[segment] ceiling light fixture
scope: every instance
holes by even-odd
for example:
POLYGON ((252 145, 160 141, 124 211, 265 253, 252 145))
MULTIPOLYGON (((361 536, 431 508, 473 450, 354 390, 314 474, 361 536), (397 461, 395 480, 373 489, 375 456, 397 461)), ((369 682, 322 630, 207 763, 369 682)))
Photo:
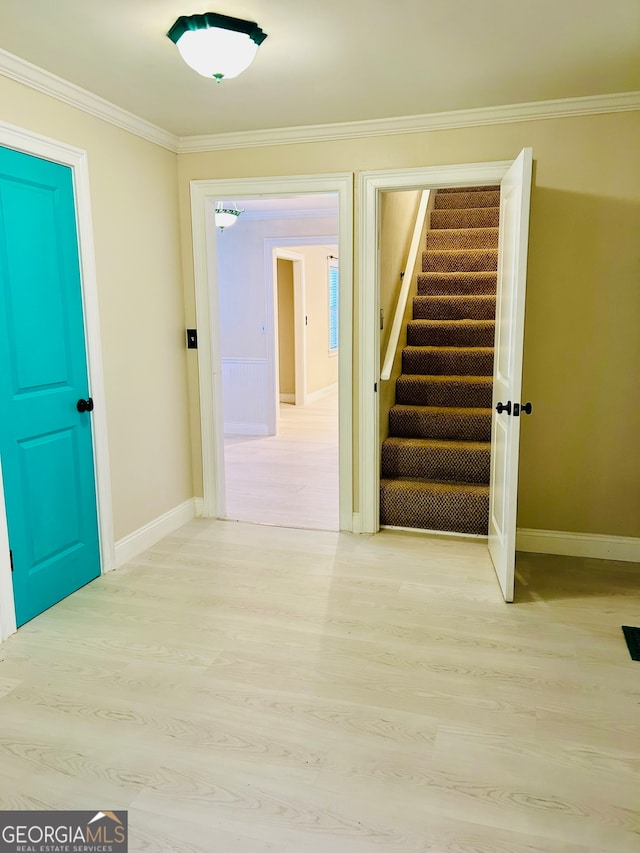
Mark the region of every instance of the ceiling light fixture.
POLYGON ((236 77, 249 66, 255 57, 258 46, 268 37, 256 23, 216 13, 207 13, 179 17, 166 34, 177 47, 184 61, 192 68, 203 76, 216 79, 220 83, 222 79, 236 77))
POLYGON ((225 208, 222 201, 217 201, 214 213, 214 218, 216 226, 220 228, 221 232, 226 228, 230 227, 235 224, 240 214, 244 212, 244 210, 239 210, 235 204, 235 202, 233 208, 225 208))

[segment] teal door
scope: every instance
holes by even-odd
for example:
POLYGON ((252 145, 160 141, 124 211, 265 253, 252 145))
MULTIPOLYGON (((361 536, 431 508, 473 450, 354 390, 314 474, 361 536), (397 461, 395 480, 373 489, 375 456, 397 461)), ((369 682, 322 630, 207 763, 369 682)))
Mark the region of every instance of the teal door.
POLYGON ((75 209, 71 168, 0 147, 0 449, 13 576, 17 625, 24 623, 101 574, 90 411, 79 412, 78 402, 89 397, 75 209))

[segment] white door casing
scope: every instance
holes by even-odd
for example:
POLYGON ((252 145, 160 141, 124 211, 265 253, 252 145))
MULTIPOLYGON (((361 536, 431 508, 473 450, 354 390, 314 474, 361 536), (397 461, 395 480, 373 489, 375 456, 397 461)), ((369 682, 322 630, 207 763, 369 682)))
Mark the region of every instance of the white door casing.
POLYGON ((524 148, 515 160, 501 183, 500 218, 493 383, 489 529, 489 551, 506 602, 513 602, 514 590, 519 443, 521 416, 514 416, 514 404, 520 405, 521 399, 525 299, 532 165, 532 148, 524 148), (504 410, 500 415, 495 408, 500 403, 511 403, 511 415, 504 410))
MULTIPOLYGON (((217 198, 249 199, 264 196, 290 196, 320 193, 338 193, 339 228, 338 239, 341 262, 341 275, 344 279, 339 308, 339 332, 341 343, 339 358, 339 478, 340 530, 353 530, 352 412, 353 383, 352 364, 353 173, 336 174, 191 181, 191 203, 196 319, 199 340, 198 363, 203 483, 202 515, 206 517, 220 517, 224 515, 224 427, 222 413, 221 357, 218 335, 213 332, 219 325, 216 243, 217 235, 208 235, 207 222, 217 198)), ((302 245, 306 239, 296 238, 290 245, 302 245)), ((278 243, 282 246, 286 241, 279 238, 278 243)))
MULTIPOLYGON (((87 153, 82 150, 0 121, 0 145, 34 156, 68 166, 72 168, 76 211, 88 371, 90 393, 95 405, 92 415, 93 444, 101 563, 102 574, 115 567, 115 552, 106 414, 96 275, 87 153)), ((16 625, 4 496, 0 471, 0 642, 16 630, 16 625)))

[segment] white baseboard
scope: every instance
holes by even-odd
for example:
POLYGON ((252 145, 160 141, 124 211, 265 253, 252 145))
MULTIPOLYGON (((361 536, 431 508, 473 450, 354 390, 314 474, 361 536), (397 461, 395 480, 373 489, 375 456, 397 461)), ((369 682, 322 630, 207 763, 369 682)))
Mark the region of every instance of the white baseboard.
POLYGON ((307 405, 316 401, 328 395, 333 393, 337 393, 338 389, 338 383, 333 383, 333 384, 326 386, 315 391, 310 393, 306 393, 306 403, 307 405))
POLYGON ((115 568, 118 568, 155 544, 160 540, 191 520, 196 514, 196 498, 192 498, 172 509, 136 531, 116 542, 115 547, 115 568))
POLYGON ((296 400, 296 395, 293 393, 280 393, 279 396, 280 402, 290 404, 295 404, 296 400))
POLYGON ((269 434, 268 425, 265 423, 224 423, 224 435, 241 435, 266 436, 269 434))
POLYGON ((612 536, 547 530, 526 529, 518 528, 516 539, 516 547, 519 551, 631 562, 640 562, 640 538, 612 536))
POLYGON ((200 518, 202 517, 203 513, 204 499, 201 497, 195 497, 194 499, 195 513, 195 517, 200 518))
POLYGON ((361 534, 361 522, 360 513, 353 512, 352 517, 352 528, 350 532, 354 534, 361 534))

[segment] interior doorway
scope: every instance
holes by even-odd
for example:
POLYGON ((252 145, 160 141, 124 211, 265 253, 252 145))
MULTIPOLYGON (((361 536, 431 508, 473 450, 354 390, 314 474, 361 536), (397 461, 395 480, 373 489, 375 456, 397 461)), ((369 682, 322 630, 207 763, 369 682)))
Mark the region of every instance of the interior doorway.
MULTIPOLYGON (((451 215, 451 209, 465 206, 475 187, 478 196, 488 195, 484 202, 499 203, 499 231, 497 248, 483 246, 474 250, 467 246, 424 253, 422 270, 429 278, 446 280, 447 288, 457 276, 492 276, 495 281, 495 319, 462 319, 463 332, 477 345, 479 332, 487 336, 495 323, 495 352, 493 380, 483 375, 443 375, 404 375, 404 386, 420 396, 405 406, 404 419, 420 414, 425 421, 445 411, 460 415, 459 388, 468 385, 483 395, 471 403, 475 414, 481 413, 491 425, 490 468, 488 494, 488 546, 505 601, 513 601, 516 525, 518 448, 520 413, 532 411, 520 401, 524 328, 524 305, 532 166, 532 149, 526 148, 513 161, 367 173, 361 174, 361 196, 364 200, 360 266, 364 279, 374 281, 375 286, 363 289, 359 309, 361 321, 360 331, 361 401, 360 441, 362 452, 360 504, 364 531, 376 532, 380 525, 381 478, 378 446, 380 359, 380 264, 378 251, 382 193, 397 190, 436 190, 446 204, 436 205, 451 215), (449 252, 468 256, 469 270, 450 272, 449 252), (484 255, 492 255, 497 272, 475 266, 477 259, 485 261, 484 255), (493 186, 489 194, 482 189, 493 186)), ((430 320, 414 320, 416 340, 409 356, 428 360, 433 367, 434 356, 450 360, 452 347, 438 354, 433 335, 424 340, 430 320)), ((403 517, 415 516, 415 478, 407 477, 403 480, 387 480, 383 485, 400 486, 403 517)), ((447 335, 460 319, 438 319, 431 326, 447 326, 447 335)), ((453 222, 440 237, 460 237, 460 228, 453 222)), ((487 240, 486 228, 480 227, 463 237, 487 240)), ((428 485, 441 502, 444 483, 429 481, 428 485)), ((478 491, 478 487, 454 484, 452 491, 478 491)), ((401 323, 404 310, 399 299, 397 314, 401 323)), ((416 527, 429 528, 422 515, 416 527)), ((471 347, 475 359, 482 347, 471 347)), ((414 438, 415 445, 429 443, 414 438)), ((402 368, 407 367, 403 350, 402 368)), ((475 206, 467 212, 477 213, 475 206)), ((418 511, 425 513, 422 503, 418 511)))
MULTIPOLYGON (((348 180, 314 179, 302 194, 282 193, 251 195, 238 186, 202 197, 207 258, 207 296, 212 307, 210 334, 214 434, 213 449, 215 489, 208 492, 215 501, 208 513, 220 517, 325 529, 351 529, 351 373, 348 356, 329 346, 329 255, 335 267, 341 244, 351 256, 350 234, 344 224, 351 220, 351 193, 346 193, 348 180), (243 212, 231 230, 217 231, 209 214, 218 201, 231 199, 243 212), (286 360, 294 387, 280 390, 281 367, 277 314, 281 320, 293 318, 293 336, 285 330, 286 360), (273 499, 281 483, 296 512, 290 518, 273 516, 273 499), (264 451, 278 448, 279 470, 270 474, 264 451), (238 471, 235 461, 241 456, 244 481, 239 495, 231 480, 238 471), (249 505, 261 492, 265 512, 262 518, 250 513, 249 505), (320 505, 313 509, 306 500, 314 490, 320 505), (281 271, 290 281, 278 288, 278 260, 281 271), (279 298, 279 289, 290 291, 286 299, 279 298), (253 246, 243 245, 242 236, 252 239, 253 246), (319 182, 326 193, 312 192, 319 182), (332 469, 333 487, 325 479, 332 469), (260 485, 261 471, 267 476, 260 485), (298 458, 291 464, 294 449, 298 458), (334 459, 329 466, 327 453, 334 459)), ((332 316, 350 350, 350 269, 345 276, 349 289, 332 316)), ((202 327, 199 322, 201 379, 204 364, 202 327)), ((203 463, 209 449, 204 446, 203 463)))
POLYGON ((318 529, 339 529, 338 432, 338 338, 331 349, 332 328, 332 298, 337 250, 337 200, 334 193, 285 199, 245 199, 242 203, 244 211, 232 231, 219 240, 217 255, 224 428, 225 519, 318 529), (286 229, 287 237, 273 236, 286 229))
POLYGON ((276 260, 277 272, 276 277, 278 344, 278 369, 279 401, 284 403, 297 404, 296 385, 297 375, 295 357, 296 332, 294 310, 294 278, 293 261, 279 256, 276 260))
MULTIPOLYGON (((99 534, 100 562, 103 573, 111 570, 115 564, 108 449, 98 312, 98 306, 89 195, 89 177, 86 153, 50 139, 0 122, 0 145, 44 160, 66 165, 72 170, 82 288, 85 333, 88 358, 89 385, 95 406, 92 416, 94 455, 99 534)), ((12 560, 7 527, 3 477, 0 470, 0 642, 16 630, 16 615, 13 589, 12 560)))

